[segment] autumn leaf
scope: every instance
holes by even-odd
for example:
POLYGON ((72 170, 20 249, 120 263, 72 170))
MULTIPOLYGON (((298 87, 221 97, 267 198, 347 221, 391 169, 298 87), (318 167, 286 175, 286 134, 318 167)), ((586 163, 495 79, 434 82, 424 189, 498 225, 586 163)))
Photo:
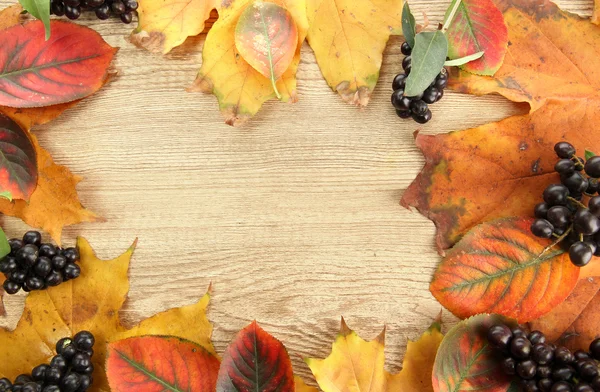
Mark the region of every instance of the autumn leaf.
POLYGON ((487 330, 493 325, 508 322, 499 315, 479 315, 463 321, 458 324, 449 331, 441 343, 435 361, 432 379, 434 392, 454 392, 479 390, 489 392, 505 392, 509 390, 511 380, 502 371, 498 365, 500 361, 496 351, 487 344, 487 330))
POLYGON ((577 283, 580 269, 572 264, 567 254, 559 248, 544 250, 552 242, 534 236, 529 230, 533 219, 525 218, 509 218, 482 224, 474 228, 457 243, 447 254, 440 264, 433 277, 430 290, 439 302, 458 317, 464 318, 482 313, 494 313, 513 318, 520 322, 526 322, 537 318, 547 313, 566 299, 577 283))
POLYGON ((111 391, 134 392, 170 390, 170 391, 211 392, 215 390, 220 363, 217 357, 200 346, 194 343, 177 337, 161 336, 145 336, 131 338, 110 343, 108 347, 108 354, 106 366, 106 371, 111 391))
POLYGON ((295 391, 298 392, 319 392, 317 388, 312 387, 305 384, 301 377, 297 376, 295 376, 295 391))
POLYGON ((14 5, 7 7, 0 11, 0 30, 3 30, 9 27, 13 26, 17 24, 21 21, 21 14, 23 10, 22 6, 19 4, 14 4, 14 5))
POLYGON ((595 77, 600 61, 593 53, 600 50, 600 30, 588 21, 562 11, 550 1, 507 0, 497 2, 504 15, 511 43, 504 64, 492 78, 462 72, 453 85, 460 90, 479 94, 497 92, 512 100, 530 102, 532 113, 512 117, 476 128, 437 136, 417 135, 416 144, 425 154, 426 164, 424 169, 403 195, 402 205, 416 207, 421 213, 434 221, 438 230, 437 241, 439 249, 447 249, 473 227, 482 222, 510 216, 532 216, 533 208, 541 199, 541 195, 546 186, 561 181, 552 168, 557 160, 553 147, 556 142, 567 139, 583 154, 586 148, 595 151, 600 150, 599 133, 595 118, 600 115, 600 97, 597 93, 599 85, 595 77))
POLYGON ((444 337, 441 331, 441 323, 439 319, 415 342, 409 340, 401 372, 393 376, 389 375, 387 390, 390 392, 398 391, 407 392, 428 392, 433 391, 432 378, 433 365, 440 345, 444 337))
POLYGON ((216 391, 221 392, 254 391, 268 392, 285 391, 294 391, 295 383, 290 358, 283 344, 265 331, 255 321, 239 332, 227 349, 224 355, 219 372, 216 391))
POLYGON ((366 2, 351 0, 306 0, 308 17, 310 24, 307 39, 314 52, 321 71, 329 86, 341 96, 344 101, 360 106, 366 106, 378 80, 382 61, 382 54, 391 33, 400 33, 402 26, 402 0, 377 0, 366 2))
POLYGON ((73 107, 81 101, 79 100, 71 102, 43 107, 29 108, 13 108, 4 106, 0 106, 0 112, 11 118, 16 122, 24 129, 28 130, 37 125, 45 124, 53 120, 63 113, 66 110, 73 107))
POLYGON ((204 30, 206 21, 210 16, 212 10, 217 8, 218 0, 140 0, 138 11, 139 23, 137 29, 131 34, 131 42, 136 45, 152 52, 167 53, 184 42, 188 37, 198 35, 204 30))
POLYGON ((55 343, 61 338, 71 336, 82 330, 90 330, 96 338, 93 357, 94 371, 94 383, 91 392, 110 391, 105 372, 108 343, 136 336, 153 335, 173 335, 197 343, 212 355, 216 355, 210 339, 213 328, 205 316, 210 297, 208 293, 196 304, 163 312, 143 321, 128 331, 121 323, 119 313, 129 291, 128 271, 135 244, 122 255, 113 260, 107 261, 99 260, 86 240, 79 238, 77 244, 81 257, 80 263, 82 272, 79 278, 48 290, 32 292, 27 297, 23 314, 15 330, 11 332, 0 328, 0 358, 11 358, 11 361, 0 361, 0 378, 5 377, 12 379, 42 363, 47 363, 54 354, 55 343))
POLYGON ((0 193, 11 202, 14 199, 19 199, 28 200, 37 185, 38 176, 38 172, 36 152, 27 132, 11 119, 5 116, 0 113, 0 193))
MULTIPOLYGON (((214 94, 218 99, 220 108, 227 124, 237 126, 242 125, 258 112, 265 101, 276 97, 271 81, 256 70, 240 55, 235 44, 235 30, 239 19, 244 10, 253 2, 250 0, 235 0, 237 1, 223 3, 219 11, 219 18, 208 33, 203 51, 203 62, 195 83, 188 91, 200 91, 214 94)), ((276 83, 277 89, 280 93, 282 102, 297 101, 296 80, 296 73, 300 60, 300 50, 308 29, 305 0, 273 0, 273 3, 283 7, 291 14, 298 29, 298 40, 293 60, 291 64, 276 83)))
POLYGON ((117 50, 108 45, 96 31, 76 24, 58 21, 51 21, 52 37, 48 42, 44 40, 44 27, 42 21, 32 21, 23 25, 17 24, 0 32, 0 40, 3 44, 0 50, 0 105, 4 106, 24 108, 46 106, 70 102, 91 95, 103 86, 108 76, 107 70, 117 50))
MULTIPOLYGON (((446 34, 449 42, 448 58, 453 59, 462 58, 483 51, 484 55, 480 59, 466 63, 460 67, 470 72, 482 75, 494 75, 503 63, 508 45, 508 33, 503 16, 492 0, 461 0, 457 12, 446 34)), ((452 0, 446 18, 452 7, 458 0, 452 0)))
POLYGON ((235 41, 236 47, 241 56, 256 70, 271 81, 276 97, 281 98, 276 82, 289 67, 293 60, 296 46, 298 45, 298 29, 291 14, 284 8, 274 3, 259 1, 255 1, 242 12, 238 21, 235 32, 235 41))
POLYGON ((596 0, 594 1, 594 5, 592 19, 592 23, 597 24, 597 25, 600 24, 600 1, 596 0))

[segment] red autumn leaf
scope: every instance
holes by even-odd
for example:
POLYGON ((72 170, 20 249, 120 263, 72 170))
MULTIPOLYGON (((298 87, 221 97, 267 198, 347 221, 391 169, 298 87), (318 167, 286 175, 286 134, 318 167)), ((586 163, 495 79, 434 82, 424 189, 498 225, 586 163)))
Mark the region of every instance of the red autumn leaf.
POLYGON ((167 390, 175 392, 213 392, 215 388, 219 366, 219 360, 200 345, 177 337, 147 336, 126 339, 109 344, 106 371, 111 390, 115 392, 159 392, 167 390))
POLYGON ((44 38, 44 27, 42 21, 33 21, 23 25, 15 25, 0 32, 0 70, 0 106, 25 108, 47 106, 70 102, 87 96, 97 91, 104 83, 108 75, 107 70, 117 50, 108 45, 96 31, 76 24, 57 21, 51 21, 51 38, 46 42, 44 38))
POLYGON ((499 362, 494 350, 487 344, 487 330, 494 324, 507 323, 505 319, 497 315, 478 315, 461 322, 451 329, 445 336, 438 350, 433 369, 432 379, 434 392, 482 391, 491 392, 506 392, 510 386, 510 378, 504 374, 499 366, 499 362))
POLYGON ((282 343, 266 332, 255 321, 240 332, 227 349, 224 355, 219 373, 217 385, 217 392, 257 391, 265 392, 289 392, 294 391, 294 379, 291 362, 288 354, 282 343))
POLYGON ((516 319, 520 322, 526 322, 544 315, 565 300, 577 283, 580 269, 570 262, 568 254, 557 248, 553 248, 542 254, 544 250, 551 242, 534 236, 529 230, 533 219, 517 218, 509 218, 483 224, 473 229, 447 253, 434 275, 430 289, 439 302, 458 317, 464 318, 482 313, 495 313, 516 319))
POLYGON ((462 69, 481 75, 493 75, 502 65, 508 46, 508 31, 502 14, 492 0, 462 0, 453 22, 447 32, 447 36, 449 43, 449 50, 448 55, 450 59, 456 59, 484 51, 485 53, 481 58, 461 66, 462 69))
POLYGON ((28 200, 35 188, 37 184, 38 173, 36 152, 27 132, 20 127, 16 122, 0 113, 0 193, 10 199, 21 199, 28 200))
POLYGON ((532 330, 539 330, 545 333, 548 340, 567 347, 573 350, 583 350, 587 351, 591 341, 599 336, 600 332, 598 328, 600 321, 600 278, 589 278, 580 280, 573 291, 566 300, 549 313, 542 317, 529 323, 532 330))

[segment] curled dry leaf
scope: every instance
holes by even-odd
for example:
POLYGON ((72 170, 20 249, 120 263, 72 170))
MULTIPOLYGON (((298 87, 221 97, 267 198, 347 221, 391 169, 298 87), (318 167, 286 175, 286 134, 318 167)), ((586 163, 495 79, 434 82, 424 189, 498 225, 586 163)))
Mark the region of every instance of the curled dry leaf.
POLYGON ((306 0, 308 17, 310 24, 307 39, 314 52, 321 71, 329 86, 341 96, 344 101, 360 106, 366 106, 378 80, 382 61, 382 54, 391 33, 401 34, 402 24, 402 0, 374 0, 370 1, 342 0, 306 0))
POLYGON ((27 132, 20 127, 16 122, 0 113, 0 193, 9 200, 16 199, 28 200, 37 185, 38 175, 37 159, 36 152, 27 132))
POLYGON ((220 363, 217 357, 200 346, 194 343, 177 337, 161 336, 145 336, 131 338, 109 343, 106 370, 111 391, 120 392, 177 391, 200 392, 211 392, 215 390, 220 363))
POLYGON ((219 0, 140 0, 138 11, 139 23, 137 29, 131 34, 131 42, 138 46, 153 52, 167 53, 184 42, 188 37, 200 34, 205 29, 205 23, 209 18, 212 10, 218 7, 219 0))
MULTIPOLYGON (((275 97, 271 81, 253 68, 247 61, 242 58, 235 45, 235 30, 239 19, 242 13, 252 2, 251 0, 237 0, 233 2, 224 2, 219 10, 219 18, 208 33, 203 51, 203 63, 196 80, 190 91, 200 91, 213 94, 217 97, 221 111, 225 117, 227 124, 237 126, 242 125, 258 112, 264 102, 275 97)), ((295 102, 297 98, 296 83, 296 73, 300 60, 300 50, 308 29, 305 0, 273 0, 274 3, 287 9, 292 16, 298 28, 298 40, 293 60, 290 66, 277 82, 277 88, 281 95, 281 100, 295 102)))
POLYGON ((69 102, 83 98, 92 94, 102 87, 108 76, 107 70, 117 50, 108 45, 96 31, 76 24, 57 21, 51 22, 52 38, 45 42, 43 22, 34 21, 21 25, 15 25, 0 32, 0 41, 4 44, 0 48, 0 105, 4 106, 24 108, 47 106, 69 102))
POLYGON ((291 362, 288 354, 283 344, 265 331, 255 322, 255 321, 239 332, 225 352, 219 372, 216 391, 221 392, 256 391, 266 392, 289 391, 294 391, 295 383, 291 362))
POLYGON ((473 229, 448 252, 435 273, 430 288, 432 293, 440 303, 457 316, 463 318, 482 313, 494 313, 513 318, 522 323, 533 320, 549 312, 566 299, 577 283, 580 269, 570 262, 568 254, 557 248, 552 248, 544 253, 545 248, 552 242, 534 236, 529 230, 533 219, 519 218, 509 218, 482 224, 473 229))
POLYGON ((72 336, 80 330, 89 330, 94 334, 96 341, 93 363, 95 367, 93 392, 110 391, 105 372, 107 343, 131 337, 147 335, 175 335, 199 344, 211 354, 216 355, 210 339, 212 327, 206 316, 206 311, 210 297, 208 293, 196 304, 163 312, 143 321, 131 329, 126 329, 121 323, 119 312, 126 298, 129 289, 128 272, 130 260, 136 243, 122 255, 113 260, 105 261, 98 259, 87 241, 79 238, 77 244, 81 257, 80 263, 82 272, 79 278, 48 290, 32 292, 27 297, 23 314, 15 330, 9 331, 0 328, 0 358, 10 358, 11 361, 0 361, 0 378, 5 377, 13 379, 18 375, 29 371, 39 364, 48 362, 53 355, 56 342, 63 337, 72 336))

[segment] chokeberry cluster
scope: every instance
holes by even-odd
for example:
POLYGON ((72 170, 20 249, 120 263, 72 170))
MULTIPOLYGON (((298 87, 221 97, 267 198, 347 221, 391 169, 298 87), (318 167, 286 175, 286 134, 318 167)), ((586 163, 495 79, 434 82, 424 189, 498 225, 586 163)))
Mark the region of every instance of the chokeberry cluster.
POLYGON ((488 341, 492 347, 500 351, 503 357, 501 367, 505 373, 518 379, 524 392, 589 392, 600 391, 600 373, 599 369, 600 351, 600 339, 596 339, 589 345, 589 352, 581 351, 572 352, 564 347, 559 347, 546 341, 544 334, 538 331, 527 332, 520 327, 510 328, 506 325, 493 325, 488 331, 488 341))
POLYGON ((62 282, 77 278, 81 272, 78 262, 80 257, 78 250, 72 247, 64 249, 57 247, 50 243, 42 243, 42 235, 36 231, 27 231, 21 240, 16 238, 9 240, 11 251, 5 258, 0 261, 0 271, 7 277, 2 287, 7 294, 15 294, 22 289, 26 292, 43 289, 61 284, 62 282))
POLYGON ((432 113, 428 105, 433 104, 441 99, 444 94, 444 90, 447 86, 448 80, 448 75, 445 69, 442 69, 440 73, 427 89, 422 93, 416 96, 410 97, 405 96, 404 92, 407 78, 411 71, 411 57, 412 49, 408 42, 404 42, 401 47, 402 53, 406 56, 403 60, 402 65, 405 72, 396 75, 393 81, 392 87, 394 91, 391 98, 392 104, 396 110, 397 115, 402 118, 412 118, 420 124, 424 124, 431 120, 432 113))
POLYGON ((72 338, 64 338, 58 341, 56 345, 57 355, 52 358, 49 364, 42 364, 33 368, 30 374, 21 374, 12 382, 6 378, 0 379, 0 392, 86 392, 93 383, 92 375, 94 368, 92 363, 93 349, 95 339, 92 333, 88 331, 81 331, 72 338))
POLYGON ((93 11, 98 19, 104 20, 108 19, 112 15, 120 18, 122 22, 128 24, 133 21, 134 14, 138 7, 138 2, 135 0, 49 0, 51 3, 51 13, 57 16, 65 16, 72 20, 78 19, 84 11, 93 11))
POLYGON ((534 209, 536 220, 532 223, 531 230, 534 235, 543 238, 556 238, 557 242, 561 242, 563 247, 568 250, 571 261, 576 265, 582 267, 589 263, 593 255, 600 256, 600 196, 598 196, 600 172, 600 156, 594 156, 586 160, 577 156, 575 148, 567 142, 560 142, 555 145, 554 149, 559 158, 554 170, 560 174, 561 184, 552 184, 545 189, 543 194, 544 202, 537 204, 534 209), (590 197, 586 205, 584 196, 590 197))

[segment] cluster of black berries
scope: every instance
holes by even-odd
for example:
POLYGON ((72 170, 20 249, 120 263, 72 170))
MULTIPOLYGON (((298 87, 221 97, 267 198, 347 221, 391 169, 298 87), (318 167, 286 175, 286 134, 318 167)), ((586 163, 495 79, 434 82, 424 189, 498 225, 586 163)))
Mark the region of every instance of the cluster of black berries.
POLYGON ((504 358, 501 365, 506 374, 517 377, 520 381, 522 390, 526 392, 589 392, 600 391, 600 373, 599 369, 600 351, 600 339, 596 339, 590 345, 588 353, 580 350, 573 353, 565 347, 558 347, 553 344, 547 343, 544 334, 538 331, 534 331, 527 334, 521 327, 511 328, 505 325, 494 325, 488 331, 488 342, 495 348, 501 351, 504 358))
POLYGON ((598 181, 600 177, 600 156, 594 156, 586 161, 582 158, 577 156, 575 148, 567 142, 558 142, 554 148, 556 153, 560 159, 555 166, 555 170, 560 174, 561 184, 552 184, 545 189, 543 194, 544 202, 536 205, 534 211, 536 219, 531 226, 532 234, 542 238, 550 238, 555 237, 569 253, 572 263, 581 267, 589 263, 593 255, 600 255, 600 196, 597 195, 600 188, 598 181), (587 205, 582 201, 584 195, 590 197, 587 205))
POLYGON ((413 97, 408 97, 404 95, 406 80, 411 70, 411 57, 412 49, 408 43, 404 42, 401 48, 402 53, 406 56, 403 61, 402 65, 405 72, 399 74, 394 78, 392 86, 394 91, 391 99, 392 103, 396 110, 398 116, 402 118, 407 118, 412 117, 417 123, 424 124, 431 120, 432 113, 427 104, 432 104, 438 101, 443 97, 448 81, 448 76, 446 70, 442 69, 440 73, 427 89, 422 93, 413 97))
POLYGON ((78 19, 84 11, 93 11, 98 19, 105 20, 114 15, 120 18, 122 22, 128 24, 132 22, 135 12, 138 8, 138 2, 135 0, 51 0, 51 13, 57 16, 62 16, 66 15, 69 19, 74 20, 78 19))
POLYGON ((0 261, 0 271, 5 275, 6 279, 3 285, 4 291, 8 294, 15 294, 21 289, 27 292, 36 290, 40 290, 61 284, 62 282, 77 278, 81 272, 80 267, 76 264, 80 258, 78 250, 72 247, 64 249, 55 246, 49 243, 42 243, 42 238, 40 233, 36 231, 29 231, 20 239, 13 239, 9 240, 11 251, 5 258, 0 261))
POLYGON ((95 339, 92 333, 87 331, 81 331, 72 338, 64 338, 58 341, 56 345, 57 355, 53 357, 49 364, 42 364, 33 368, 31 374, 21 374, 12 382, 5 378, 0 379, 0 392, 86 392, 92 384, 92 375, 94 368, 92 363, 93 347, 95 339))

